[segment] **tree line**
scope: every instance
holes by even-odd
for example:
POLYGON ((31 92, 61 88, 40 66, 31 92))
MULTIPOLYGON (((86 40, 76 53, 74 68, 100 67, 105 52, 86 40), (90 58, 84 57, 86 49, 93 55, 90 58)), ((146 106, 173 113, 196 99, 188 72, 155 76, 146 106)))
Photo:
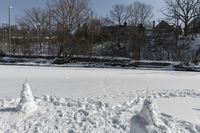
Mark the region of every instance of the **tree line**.
MULTIPOLYGON (((91 0, 49 0, 46 4, 46 8, 41 8, 35 7, 24 11, 23 17, 17 18, 16 25, 11 27, 12 36, 11 54, 36 55, 52 55, 58 57, 70 58, 70 56, 75 55, 100 56, 127 57, 139 60, 140 59, 172 60, 181 60, 180 57, 186 56, 185 52, 189 45, 183 44, 184 47, 180 47, 182 42, 180 38, 181 34, 177 34, 167 46, 158 46, 166 42, 167 38, 163 39, 158 39, 148 35, 148 29, 153 29, 153 8, 151 5, 138 1, 133 2, 128 5, 118 4, 114 5, 107 16, 102 18, 97 17, 91 7, 91 0), (169 47, 173 44, 173 48, 169 47), (177 53, 175 57, 173 53, 177 53), (175 50, 174 47, 179 47, 175 50)), ((166 6, 162 13, 166 16, 166 20, 170 23, 177 29, 182 26, 184 31, 184 36, 188 36, 189 32, 189 25, 193 20, 199 16, 200 3, 199 0, 165 0, 166 6)), ((4 24, 1 28, 1 32, 0 36, 1 42, 1 50, 6 52, 6 40, 8 40, 8 25, 4 24)))

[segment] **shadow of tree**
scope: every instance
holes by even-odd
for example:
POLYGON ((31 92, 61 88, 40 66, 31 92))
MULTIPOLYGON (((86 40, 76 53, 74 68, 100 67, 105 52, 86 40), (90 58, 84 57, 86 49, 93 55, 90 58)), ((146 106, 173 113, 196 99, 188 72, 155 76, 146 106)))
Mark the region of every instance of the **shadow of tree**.
POLYGON ((4 109, 0 109, 0 112, 17 112, 17 109, 15 108, 2 108, 4 109))
POLYGON ((195 108, 191 108, 193 109, 191 110, 200 111, 200 109, 195 108))

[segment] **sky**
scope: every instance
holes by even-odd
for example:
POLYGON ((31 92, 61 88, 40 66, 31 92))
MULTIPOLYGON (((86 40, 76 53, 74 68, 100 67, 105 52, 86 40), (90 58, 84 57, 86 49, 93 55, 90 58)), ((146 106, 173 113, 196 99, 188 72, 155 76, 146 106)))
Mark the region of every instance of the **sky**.
MULTIPOLYGON (((8 7, 11 6, 12 6, 11 13, 11 24, 14 24, 16 21, 16 19, 21 17, 22 15, 23 17, 23 12, 26 8, 27 9, 34 7, 45 7, 46 5, 46 1, 48 0, 0 0, 0 25, 5 22, 6 24, 8 21, 8 7)), ((127 4, 132 3, 135 1, 133 0, 91 0, 91 5, 93 10, 97 16, 102 17, 109 15, 109 11, 110 11, 113 5, 119 3, 127 5, 127 4)), ((154 10, 154 19, 158 19, 162 17, 162 15, 160 12, 160 10, 164 7, 164 3, 163 0, 139 0, 140 2, 144 2, 153 6, 154 10)))

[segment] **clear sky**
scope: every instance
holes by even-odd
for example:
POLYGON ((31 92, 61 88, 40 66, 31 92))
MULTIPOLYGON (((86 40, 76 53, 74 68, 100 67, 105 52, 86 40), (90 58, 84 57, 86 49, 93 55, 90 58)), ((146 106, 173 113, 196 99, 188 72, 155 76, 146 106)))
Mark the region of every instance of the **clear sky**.
MULTIPOLYGON (((8 7, 10 6, 14 7, 11 10, 11 23, 14 24, 17 17, 23 16, 23 11, 26 9, 33 7, 44 7, 47 5, 45 4, 47 0, 0 0, 0 24, 2 24, 4 22, 8 22, 8 7)), ((105 16, 110 13, 109 12, 113 5, 117 3, 127 4, 132 3, 135 1, 133 0, 91 0, 91 5, 93 9, 96 13, 96 15, 101 16, 105 16)), ((150 4, 154 7, 154 15, 155 19, 162 17, 162 15, 159 11, 163 8, 164 4, 163 0, 140 0, 138 1, 144 2, 150 4)))

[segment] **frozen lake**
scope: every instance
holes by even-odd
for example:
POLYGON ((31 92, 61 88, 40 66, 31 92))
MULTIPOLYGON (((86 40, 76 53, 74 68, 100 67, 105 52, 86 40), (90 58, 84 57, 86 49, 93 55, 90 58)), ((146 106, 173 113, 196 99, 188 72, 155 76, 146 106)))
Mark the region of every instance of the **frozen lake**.
POLYGON ((22 84, 26 79, 30 83, 33 91, 34 95, 38 96, 48 94, 59 96, 72 98, 89 97, 103 96, 105 94, 113 94, 121 92, 126 92, 135 91, 148 88, 153 90, 158 89, 189 89, 200 90, 200 73, 190 72, 161 71, 151 70, 142 70, 120 69, 110 69, 90 68, 50 67, 42 67, 20 66, 16 66, 2 65, 0 68, 0 98, 14 98, 18 97, 21 89, 22 84))

